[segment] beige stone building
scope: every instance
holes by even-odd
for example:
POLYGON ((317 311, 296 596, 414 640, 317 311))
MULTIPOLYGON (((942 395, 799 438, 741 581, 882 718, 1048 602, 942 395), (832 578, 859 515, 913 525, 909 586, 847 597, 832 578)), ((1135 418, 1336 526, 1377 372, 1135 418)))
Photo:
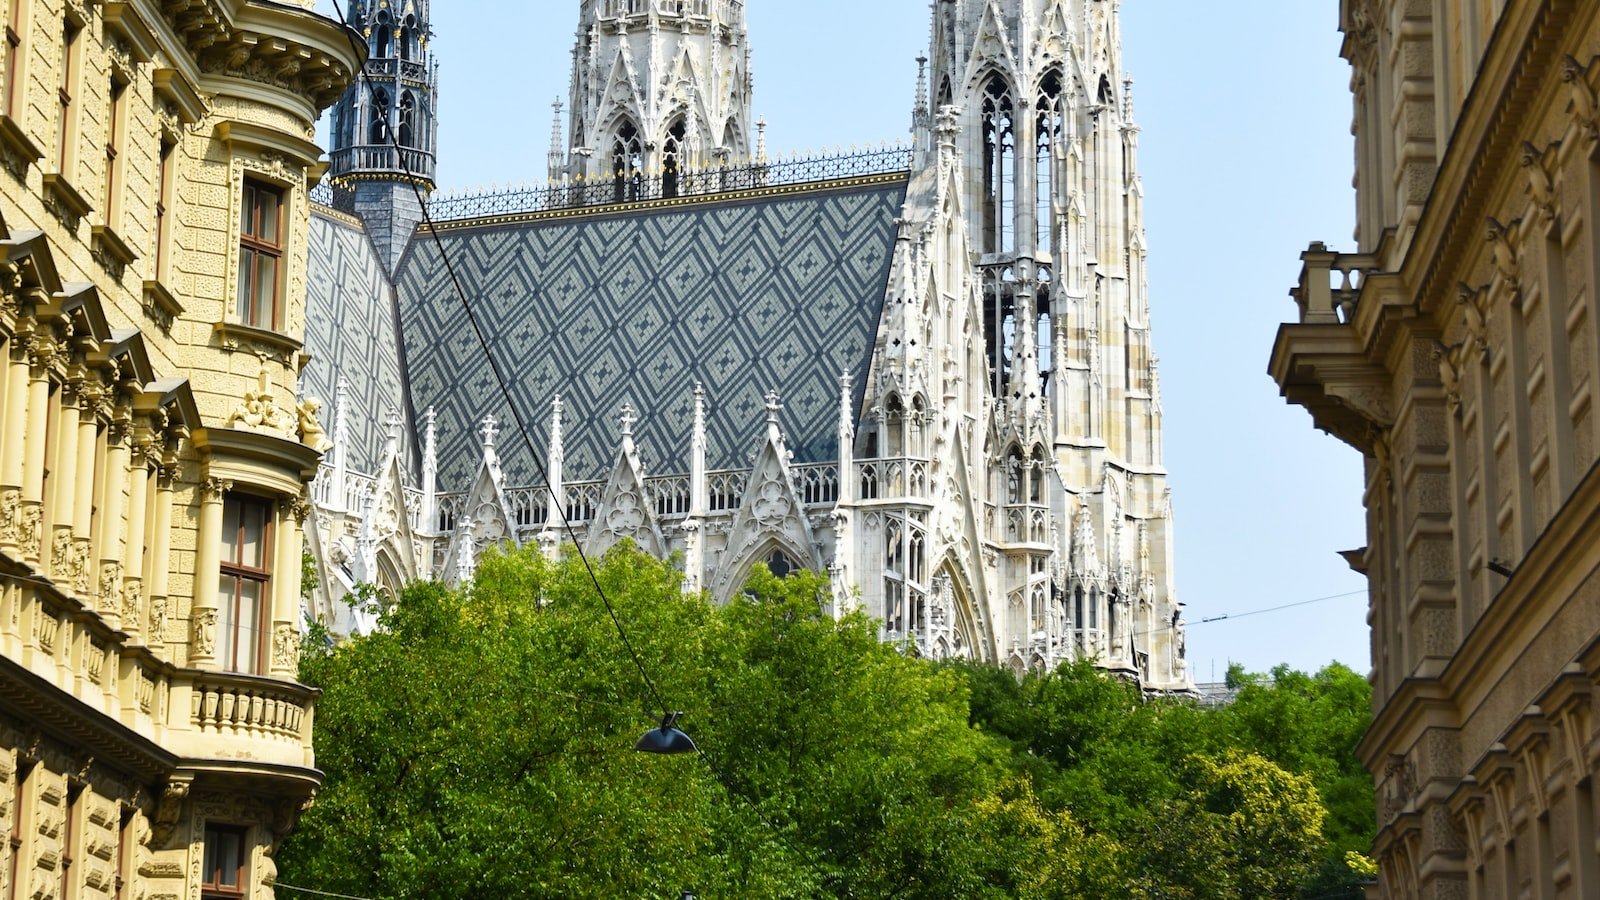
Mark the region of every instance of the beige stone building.
POLYGON ((1365 456, 1368 545, 1346 555, 1370 580, 1375 722, 1359 750, 1377 781, 1381 897, 1574 898, 1600 896, 1596 795, 1600 745, 1594 702, 1600 670, 1599 414, 1600 363, 1600 1, 1536 0, 1344 0, 1340 10, 1355 102, 1357 233, 1352 253, 1311 245, 1297 289, 1298 321, 1281 328, 1270 369, 1288 399, 1365 456))
POLYGON ((313 407, 298 405, 293 386, 301 365, 309 185, 322 175, 312 122, 344 90, 361 60, 339 25, 313 13, 311 0, 5 0, 0 6, 0 420, 0 899, 271 897, 272 853, 319 782, 310 744, 314 692, 296 683, 302 522, 322 440, 313 407))

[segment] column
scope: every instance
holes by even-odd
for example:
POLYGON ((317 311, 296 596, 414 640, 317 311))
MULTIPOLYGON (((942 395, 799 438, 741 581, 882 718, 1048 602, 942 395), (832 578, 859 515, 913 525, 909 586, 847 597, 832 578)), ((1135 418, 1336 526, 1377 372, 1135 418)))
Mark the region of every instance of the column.
POLYGON ((107 447, 104 464, 104 489, 96 542, 99 556, 98 579, 99 607, 103 615, 113 627, 120 627, 122 580, 122 559, 125 522, 125 494, 129 478, 130 440, 127 425, 114 419, 107 432, 107 447))
POLYGON ((55 342, 47 336, 34 335, 29 348, 30 365, 27 392, 26 430, 14 433, 34 436, 38 439, 24 441, 21 503, 18 515, 18 546, 24 558, 37 564, 40 559, 44 477, 48 441, 44 438, 48 425, 50 394, 49 368, 56 351, 55 342))
POLYGON ((163 464, 157 470, 156 497, 152 512, 152 539, 148 582, 149 608, 147 641, 153 648, 165 645, 165 629, 168 612, 169 579, 171 547, 171 527, 173 504, 173 484, 176 467, 163 464))
POLYGON ((48 537, 50 575, 56 583, 64 587, 76 584, 75 571, 74 518, 77 507, 76 493, 79 489, 78 457, 82 450, 79 444, 79 416, 77 409, 81 399, 82 382, 76 382, 63 389, 60 413, 56 431, 51 442, 56 449, 51 487, 53 497, 47 499, 52 510, 51 533, 48 537))
POLYGON ((309 504, 302 498, 282 499, 277 505, 278 535, 274 551, 276 576, 272 585, 270 666, 269 671, 272 676, 289 680, 297 679, 299 658, 300 576, 302 568, 302 537, 301 526, 309 512, 309 504))
POLYGON ((123 575, 121 613, 121 629, 128 633, 132 642, 138 643, 144 631, 144 595, 142 578, 144 569, 144 554, 149 524, 148 517, 150 469, 154 448, 148 440, 143 440, 135 447, 132 457, 132 467, 128 475, 129 485, 127 529, 122 568, 123 575))
POLYGON ((220 571, 220 547, 222 539, 224 494, 232 488, 232 481, 209 476, 199 487, 201 502, 198 520, 188 665, 195 668, 210 667, 215 657, 218 594, 220 571))
POLYGON ((75 490, 72 523, 74 539, 73 555, 73 588, 80 596, 89 594, 89 563, 92 553, 95 472, 103 462, 99 445, 98 412, 102 393, 97 389, 81 392, 79 413, 76 424, 78 451, 76 458, 76 481, 79 487, 75 490))
MULTIPOLYGON (((0 545, 14 552, 18 547, 18 527, 26 441, 0 441, 0 545)), ((28 400, 29 366, 25 340, 14 338, 8 346, 4 433, 14 435, 26 434, 28 400)))

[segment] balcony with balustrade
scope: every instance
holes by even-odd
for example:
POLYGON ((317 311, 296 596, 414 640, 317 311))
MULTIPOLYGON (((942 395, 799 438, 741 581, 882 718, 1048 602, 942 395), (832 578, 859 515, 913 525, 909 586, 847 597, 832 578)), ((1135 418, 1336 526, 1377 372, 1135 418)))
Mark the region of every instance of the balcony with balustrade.
MULTIPOLYGON (((563 523, 549 523, 549 488, 542 486, 506 488, 503 495, 519 541, 527 543, 552 524, 559 531, 563 523)), ((645 492, 659 522, 665 526, 681 524, 693 511, 692 481, 689 475, 652 476, 645 480, 645 492)), ((808 513, 820 513, 832 508, 839 498, 838 465, 830 463, 790 466, 795 486, 808 513)), ((749 470, 719 470, 706 473, 705 513, 711 518, 729 519, 739 510, 750 474, 749 470)), ((564 484, 566 523, 586 528, 598 512, 607 482, 592 480, 564 484)), ((454 492, 438 494, 432 531, 448 537, 466 517, 467 493, 454 492)))
POLYGON ((1303 264, 1299 280, 1290 293, 1297 307, 1296 320, 1280 326, 1269 367, 1286 400, 1308 408, 1319 427, 1355 446, 1363 446, 1376 416, 1380 418, 1390 379, 1381 363, 1384 341, 1391 339, 1395 330, 1383 321, 1391 314, 1410 315, 1404 304, 1390 301, 1404 296, 1393 288, 1397 276, 1377 271, 1383 248, 1371 254, 1347 254, 1331 251, 1321 242, 1313 242, 1301 256, 1303 264))
POLYGON ((298 647, 282 644, 271 647, 275 677, 178 667, 159 651, 168 638, 165 613, 151 613, 153 631, 144 642, 112 627, 103 616, 94 614, 93 596, 25 574, 24 580, 21 588, 0 593, 0 693, 27 703, 31 714, 60 725, 64 738, 99 749, 103 759, 152 777, 165 777, 173 767, 265 767, 278 777, 298 778, 309 791, 317 783, 311 733, 317 691, 280 674, 293 666, 298 647))
POLYGON ((675 19, 710 19, 714 17, 724 23, 743 22, 743 0, 601 0, 598 13, 603 20, 638 18, 643 19, 653 12, 658 18, 675 19))
POLYGON ((331 165, 329 170, 345 175, 358 175, 362 173, 404 173, 431 181, 436 171, 436 158, 433 152, 388 144, 362 144, 333 150, 330 154, 331 165))

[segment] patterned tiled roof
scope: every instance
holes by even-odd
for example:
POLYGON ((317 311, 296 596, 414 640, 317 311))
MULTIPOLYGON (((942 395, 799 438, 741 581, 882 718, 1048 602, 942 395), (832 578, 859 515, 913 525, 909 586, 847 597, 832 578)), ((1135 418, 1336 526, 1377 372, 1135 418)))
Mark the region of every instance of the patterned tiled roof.
POLYGON ((360 227, 334 214, 315 211, 311 218, 305 348, 312 358, 301 374, 301 395, 317 398, 323 404, 319 420, 329 434, 333 433, 337 379, 342 375, 349 393, 347 421, 350 472, 376 473, 386 436, 385 422, 393 415, 408 416, 399 351, 399 329, 391 288, 369 237, 360 227))
MULTIPOLYGON (((635 436, 650 474, 688 473, 694 385, 703 383, 708 401, 708 464, 711 469, 746 467, 764 431, 764 393, 777 389, 783 400, 781 423, 797 463, 836 459, 838 377, 849 372, 859 389, 867 370, 883 302, 905 181, 880 179, 874 183, 672 206, 646 206, 623 212, 440 229, 440 236, 541 456, 547 448, 551 400, 563 399, 566 480, 600 479, 609 472, 618 446, 617 417, 625 403, 640 411, 635 436)), ((415 411, 434 406, 438 417, 440 490, 464 490, 480 457, 478 423, 492 413, 503 425, 498 446, 508 484, 535 484, 539 479, 507 409, 432 239, 418 238, 409 249, 396 279, 408 379, 415 411)))

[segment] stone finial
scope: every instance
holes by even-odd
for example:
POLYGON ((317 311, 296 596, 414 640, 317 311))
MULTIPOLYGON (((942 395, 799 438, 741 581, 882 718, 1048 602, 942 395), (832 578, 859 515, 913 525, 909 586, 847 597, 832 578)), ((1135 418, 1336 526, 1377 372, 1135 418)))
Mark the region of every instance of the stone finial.
POLYGON ((929 110, 929 101, 927 77, 927 69, 928 57, 924 52, 916 58, 918 69, 914 117, 919 123, 929 110))
POLYGON ((484 448, 491 449, 495 446, 495 440, 499 432, 498 421, 493 415, 487 415, 481 421, 479 432, 484 448))
POLYGON ((769 390, 765 396, 765 407, 767 414, 767 423, 774 425, 778 423, 778 414, 782 407, 779 394, 774 390, 769 390))
POLYGON ((852 379, 848 372, 841 373, 840 380, 839 423, 838 424, 839 434, 842 442, 847 442, 853 437, 854 427, 852 412, 852 379))
POLYGON ((626 438, 633 436, 633 427, 638 421, 635 409, 629 404, 625 403, 620 414, 619 421, 621 435, 626 438))
POLYGON ((694 388, 693 413, 693 426, 692 439, 697 447, 703 447, 707 444, 706 427, 706 393, 701 383, 697 381, 694 388))
POLYGON ((424 412, 424 467, 436 467, 437 463, 436 450, 436 413, 434 407, 430 405, 424 412))

